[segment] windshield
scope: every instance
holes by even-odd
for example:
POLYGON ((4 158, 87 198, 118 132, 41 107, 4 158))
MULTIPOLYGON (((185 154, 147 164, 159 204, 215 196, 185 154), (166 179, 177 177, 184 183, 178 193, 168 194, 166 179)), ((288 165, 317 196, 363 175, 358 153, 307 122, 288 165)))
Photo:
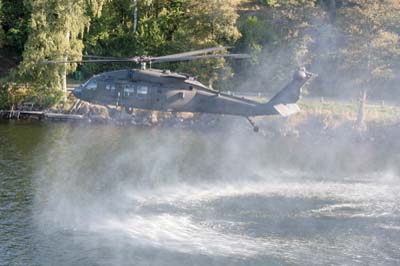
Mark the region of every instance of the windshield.
POLYGON ((87 81, 84 85, 84 88, 90 90, 96 90, 97 88, 97 81, 95 80, 91 80, 87 81))

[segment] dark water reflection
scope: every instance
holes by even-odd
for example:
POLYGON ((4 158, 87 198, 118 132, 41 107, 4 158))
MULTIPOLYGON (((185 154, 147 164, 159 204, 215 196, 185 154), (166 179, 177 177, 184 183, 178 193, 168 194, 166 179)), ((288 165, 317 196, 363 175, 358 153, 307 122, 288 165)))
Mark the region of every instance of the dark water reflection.
POLYGON ((127 128, 57 124, 21 124, 13 123, 0 123, 0 265, 400 265, 400 186, 398 176, 385 169, 374 165, 375 172, 344 171, 339 175, 326 169, 340 169, 341 159, 333 160, 336 151, 312 149, 312 145, 277 140, 230 128, 206 132, 169 128, 127 128), (321 166, 321 171, 315 171, 315 165, 307 169, 307 154, 330 154, 330 165, 321 166))

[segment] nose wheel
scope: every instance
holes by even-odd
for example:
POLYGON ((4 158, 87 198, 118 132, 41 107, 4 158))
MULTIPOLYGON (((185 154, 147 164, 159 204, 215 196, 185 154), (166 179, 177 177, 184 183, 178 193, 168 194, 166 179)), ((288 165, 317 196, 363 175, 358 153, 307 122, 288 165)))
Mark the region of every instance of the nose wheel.
POLYGON ((253 128, 253 130, 256 134, 257 133, 259 132, 259 128, 255 123, 250 117, 247 117, 247 119, 253 128))

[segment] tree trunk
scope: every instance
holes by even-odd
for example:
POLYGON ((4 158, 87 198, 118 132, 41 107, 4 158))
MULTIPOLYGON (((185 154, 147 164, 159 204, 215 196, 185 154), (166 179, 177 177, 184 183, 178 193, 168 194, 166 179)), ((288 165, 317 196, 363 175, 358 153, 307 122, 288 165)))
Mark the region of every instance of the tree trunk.
POLYGON ((137 8, 137 0, 133 0, 133 32, 135 33, 137 30, 137 25, 138 23, 137 24, 138 19, 137 14, 138 9, 137 8))
MULTIPOLYGON (((66 77, 67 73, 66 68, 66 64, 64 64, 62 76, 62 85, 63 99, 64 103, 67 99, 67 79, 66 77)), ((68 57, 64 57, 66 58, 68 57)), ((66 60, 68 59, 64 59, 66 60)))
MULTIPOLYGON (((67 64, 63 64, 62 77, 62 87, 63 97, 63 101, 66 102, 67 98, 67 64)), ((68 44, 70 40, 70 31, 67 31, 66 34, 66 38, 68 44)), ((68 55, 65 55, 64 58, 65 61, 69 60, 68 59, 68 55)))
POLYGON ((367 97, 367 93, 365 89, 361 94, 360 103, 357 118, 357 125, 359 130, 364 130, 366 129, 365 120, 365 108, 367 97))

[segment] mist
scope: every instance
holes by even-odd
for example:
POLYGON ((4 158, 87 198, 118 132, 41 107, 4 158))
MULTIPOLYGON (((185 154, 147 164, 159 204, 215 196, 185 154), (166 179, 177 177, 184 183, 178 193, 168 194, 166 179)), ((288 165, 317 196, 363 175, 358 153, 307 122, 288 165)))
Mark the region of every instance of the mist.
MULTIPOLYGON (((381 25, 380 29, 373 33, 360 33, 355 30, 351 31, 351 24, 345 21, 345 16, 335 23, 330 20, 329 15, 320 7, 312 11, 302 21, 298 21, 299 25, 293 26, 293 36, 288 33, 287 40, 272 41, 268 40, 259 40, 263 48, 257 55, 255 63, 234 62, 237 70, 234 87, 239 91, 250 91, 259 92, 271 97, 290 81, 295 70, 304 66, 310 71, 318 75, 316 79, 309 83, 305 89, 304 97, 323 97, 334 100, 339 100, 355 101, 359 100, 360 92, 367 91, 368 99, 374 102, 385 101, 391 104, 398 105, 399 101, 399 94, 398 81, 400 77, 398 71, 400 60, 397 52, 390 55, 390 51, 394 51, 398 45, 398 37, 389 26, 385 28, 381 25)), ((278 15, 277 18, 269 18, 269 22, 279 31, 282 21, 287 18, 278 15)), ((298 10, 298 14, 304 14, 305 10, 298 10)), ((360 25, 353 25, 356 29, 360 25)))
POLYGON ((46 142, 38 149, 45 154, 36 164, 34 219, 39 233, 38 242, 52 240, 56 246, 47 250, 64 262, 74 262, 77 253, 81 264, 112 265, 175 265, 179 264, 214 265, 228 264, 239 265, 257 265, 264 263, 298 265, 324 265, 334 263, 349 263, 362 266, 366 258, 376 265, 384 265, 396 258, 399 236, 399 187, 398 176, 385 167, 377 166, 370 168, 374 160, 364 159, 355 167, 342 167, 344 160, 358 160, 348 141, 339 146, 337 142, 325 147, 319 143, 300 143, 294 139, 254 134, 244 120, 224 117, 215 128, 201 131, 181 128, 134 128, 102 126, 56 126, 49 131, 46 142), (393 243, 389 246, 382 244, 389 240, 393 243), (367 167, 364 171, 358 171, 361 166, 367 167), (71 249, 77 252, 63 252, 71 249))

